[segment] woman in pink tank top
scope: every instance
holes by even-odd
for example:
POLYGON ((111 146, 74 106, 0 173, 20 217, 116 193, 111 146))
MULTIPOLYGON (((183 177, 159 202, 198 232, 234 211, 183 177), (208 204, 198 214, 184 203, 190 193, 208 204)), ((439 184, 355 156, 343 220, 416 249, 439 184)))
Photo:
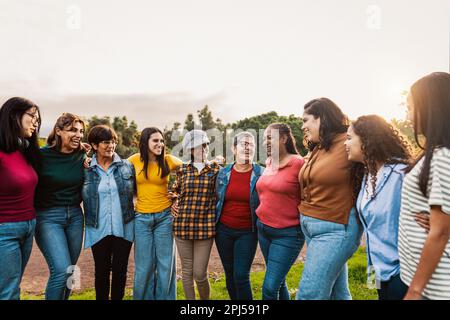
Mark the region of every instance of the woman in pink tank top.
POLYGON ((285 124, 278 123, 269 125, 264 134, 264 145, 267 150, 268 157, 264 173, 258 181, 256 186, 260 200, 260 205, 256 211, 258 218, 257 224, 259 244, 266 263, 266 270, 262 292, 262 300, 290 300, 290 295, 285 280, 287 274, 297 258, 304 243, 304 237, 300 227, 298 208, 300 201, 300 186, 297 178, 304 161, 298 153, 290 127, 285 124))

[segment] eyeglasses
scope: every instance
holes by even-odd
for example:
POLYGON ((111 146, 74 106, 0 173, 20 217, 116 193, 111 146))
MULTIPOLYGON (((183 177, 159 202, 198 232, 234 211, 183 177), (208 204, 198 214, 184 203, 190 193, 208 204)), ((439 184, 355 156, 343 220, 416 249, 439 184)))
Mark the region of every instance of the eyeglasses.
POLYGON ((31 120, 32 124, 36 124, 34 125, 40 124, 40 119, 38 115, 36 114, 34 114, 26 112, 24 113, 28 115, 32 118, 31 120))
POLYGON ((239 142, 240 146, 246 148, 244 147, 254 148, 255 146, 255 144, 250 142, 245 141, 241 141, 239 142))
POLYGON ((107 145, 111 145, 109 144, 116 145, 117 145, 117 141, 113 140, 110 140, 106 141, 101 141, 100 144, 107 145))

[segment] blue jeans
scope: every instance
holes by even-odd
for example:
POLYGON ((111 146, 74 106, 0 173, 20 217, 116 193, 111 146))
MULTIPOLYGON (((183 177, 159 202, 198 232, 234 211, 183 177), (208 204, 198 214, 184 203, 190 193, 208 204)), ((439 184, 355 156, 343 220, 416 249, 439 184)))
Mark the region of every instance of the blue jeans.
POLYGON ((231 300, 251 300, 253 299, 250 281, 250 270, 256 251, 258 240, 257 232, 253 232, 250 230, 241 230, 230 228, 219 222, 217 225, 215 238, 216 246, 224 268, 226 279, 226 285, 231 300))
POLYGON ((286 282, 286 277, 291 267, 296 260, 304 243, 304 237, 300 226, 278 229, 265 225, 258 219, 257 223, 259 244, 266 263, 266 271, 262 291, 262 300, 290 300, 290 297, 286 282))
POLYGON ((380 283, 380 288, 376 291, 378 291, 379 300, 402 300, 406 294, 408 290, 408 286, 401 281, 400 274, 398 274, 395 276, 391 277, 388 281, 384 281, 380 283))
POLYGON ((135 219, 135 242, 134 246, 135 266, 134 287, 133 300, 176 300, 176 268, 175 247, 173 235, 173 217, 169 208, 161 212, 142 214, 138 212, 135 219))
POLYGON ((301 215, 301 226, 307 242, 307 249, 306 260, 296 299, 301 300, 352 300, 348 285, 348 274, 347 261, 359 247, 362 229, 357 219, 355 210, 352 209, 347 225, 321 220, 306 216, 301 215))
POLYGON ((82 249, 84 219, 82 211, 80 206, 57 207, 49 208, 37 211, 35 239, 48 264, 50 275, 47 285, 45 295, 46 300, 68 300, 72 288, 69 283, 73 278, 75 267, 82 249))
POLYGON ((0 300, 20 300, 20 284, 24 271, 32 250, 34 232, 36 223, 35 219, 27 221, 0 223, 0 257, 1 261, 0 265, 0 300))

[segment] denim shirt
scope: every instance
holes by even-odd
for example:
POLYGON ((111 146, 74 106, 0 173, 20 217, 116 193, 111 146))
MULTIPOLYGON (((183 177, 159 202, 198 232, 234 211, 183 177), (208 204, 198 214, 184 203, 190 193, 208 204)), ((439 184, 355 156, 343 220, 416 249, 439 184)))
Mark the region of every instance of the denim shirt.
MULTIPOLYGON (((216 192, 217 196, 216 213, 216 223, 218 223, 221 215, 227 189, 231 176, 231 171, 234 165, 234 163, 220 169, 216 182, 216 192)), ((252 218, 252 232, 256 231, 256 210, 260 203, 258 194, 256 190, 256 184, 258 180, 264 171, 263 167, 253 162, 253 167, 250 182, 250 207, 252 218)))
POLYGON ((363 178, 361 190, 357 200, 357 209, 366 234, 366 248, 367 252, 369 277, 371 268, 372 268, 378 281, 385 282, 400 273, 400 267, 398 251, 398 238, 399 218, 401 202, 401 192, 404 175, 405 164, 386 164, 382 169, 380 177, 377 181, 376 188, 376 196, 368 201, 361 209, 361 207, 367 175, 363 178))
MULTIPOLYGON (((114 179, 113 179, 117 187, 117 196, 119 200, 123 221, 123 225, 134 219, 135 215, 134 208, 133 199, 135 187, 135 173, 134 168, 128 160, 123 160, 116 154, 114 154, 113 163, 109 169, 108 172, 112 171, 114 179)), ((106 173, 100 168, 98 168, 97 162, 94 155, 89 168, 84 170, 84 182, 82 192, 84 212, 85 216, 86 226, 90 226, 97 228, 99 224, 100 202, 106 200, 99 196, 99 187, 103 177, 102 173, 106 173)))

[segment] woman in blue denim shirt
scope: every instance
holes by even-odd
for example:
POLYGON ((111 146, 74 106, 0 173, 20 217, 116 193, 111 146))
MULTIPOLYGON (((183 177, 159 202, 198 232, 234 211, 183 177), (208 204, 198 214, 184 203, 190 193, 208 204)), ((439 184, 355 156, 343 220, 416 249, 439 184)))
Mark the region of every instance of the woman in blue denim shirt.
POLYGON ((217 203, 216 210, 216 224, 217 222, 215 241, 225 272, 227 289, 231 300, 252 300, 253 298, 250 282, 250 270, 256 251, 258 240, 256 225, 256 209, 259 205, 259 199, 256 187, 256 183, 263 172, 263 168, 257 164, 252 162, 255 152, 255 140, 253 135, 247 131, 235 135, 232 150, 235 157, 235 162, 220 170, 216 182, 217 203))
POLYGON ((359 179, 362 183, 357 202, 357 208, 360 219, 365 229, 368 266, 368 284, 377 285, 379 300, 402 300, 408 288, 400 279, 400 265, 397 245, 400 207, 401 203, 401 192, 404 175, 404 170, 409 162, 411 149, 405 138, 381 117, 375 115, 361 116, 349 127, 345 144, 349 160, 364 164, 364 176, 359 179))
POLYGON ((115 153, 118 137, 112 128, 104 125, 96 125, 89 131, 88 140, 94 151, 94 155, 88 169, 85 170, 82 194, 86 223, 85 248, 92 247, 92 251, 95 265, 95 287, 97 300, 108 300, 111 291, 111 300, 122 300, 124 295, 129 255, 134 238, 134 211, 133 200, 135 176, 133 167, 128 160, 123 160, 115 153), (112 283, 110 280, 112 271, 112 283))

